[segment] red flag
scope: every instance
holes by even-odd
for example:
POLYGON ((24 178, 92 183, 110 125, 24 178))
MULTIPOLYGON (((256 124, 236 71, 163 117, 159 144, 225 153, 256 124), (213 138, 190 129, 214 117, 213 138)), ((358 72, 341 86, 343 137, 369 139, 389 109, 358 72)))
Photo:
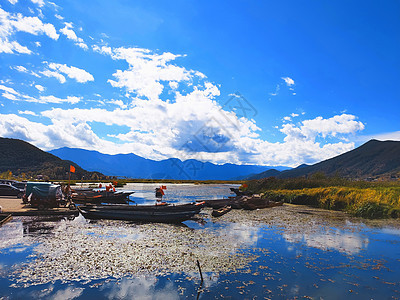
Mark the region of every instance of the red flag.
POLYGON ((162 184, 161 189, 167 189, 167 188, 164 184, 163 186, 162 184))
POLYGON ((75 167, 72 165, 70 165, 70 171, 71 173, 75 173, 75 167))

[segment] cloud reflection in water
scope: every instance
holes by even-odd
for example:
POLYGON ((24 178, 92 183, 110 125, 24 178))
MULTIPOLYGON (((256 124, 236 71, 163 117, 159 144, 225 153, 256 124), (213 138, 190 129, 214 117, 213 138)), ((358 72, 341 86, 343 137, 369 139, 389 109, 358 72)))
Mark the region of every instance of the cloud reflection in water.
POLYGON ((358 234, 354 233, 345 233, 340 230, 336 229, 337 230, 320 231, 308 233, 284 233, 283 236, 287 242, 292 243, 297 243, 301 242, 306 244, 308 247, 312 247, 324 250, 331 249, 337 250, 337 251, 349 254, 355 254, 359 252, 363 249, 366 249, 369 243, 369 239, 358 234))

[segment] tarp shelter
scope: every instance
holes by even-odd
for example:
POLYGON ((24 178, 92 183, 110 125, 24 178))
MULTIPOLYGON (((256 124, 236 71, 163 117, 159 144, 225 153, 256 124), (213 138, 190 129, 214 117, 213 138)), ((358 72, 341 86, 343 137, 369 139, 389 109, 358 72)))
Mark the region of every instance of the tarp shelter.
POLYGON ((32 193, 35 197, 40 198, 58 198, 62 197, 62 193, 61 186, 46 182, 27 182, 25 195, 29 197, 32 193))

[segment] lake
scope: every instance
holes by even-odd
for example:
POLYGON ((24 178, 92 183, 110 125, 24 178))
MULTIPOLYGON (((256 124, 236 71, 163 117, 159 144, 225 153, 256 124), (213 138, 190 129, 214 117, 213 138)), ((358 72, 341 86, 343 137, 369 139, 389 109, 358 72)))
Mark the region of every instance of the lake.
MULTIPOLYGON (((345 298, 356 299, 400 299, 400 222, 396 220, 383 220, 373 221, 352 217, 340 212, 334 212, 301 206, 285 205, 278 207, 254 211, 234 210, 219 218, 212 218, 210 209, 204 209, 197 218, 178 225, 160 224, 138 224, 121 221, 102 220, 94 222, 86 220, 81 216, 72 219, 51 217, 17 217, 0 228, 0 299, 31 299, 35 298, 58 299, 178 299, 183 298, 214 299, 275 299, 316 298, 331 299, 345 298), (199 261, 204 279, 202 283, 196 261, 199 261)), ((230 196, 229 185, 167 184, 165 201, 176 203, 230 196)), ((154 204, 154 190, 160 184, 130 184, 123 189, 137 191, 130 198, 137 203, 154 204)))

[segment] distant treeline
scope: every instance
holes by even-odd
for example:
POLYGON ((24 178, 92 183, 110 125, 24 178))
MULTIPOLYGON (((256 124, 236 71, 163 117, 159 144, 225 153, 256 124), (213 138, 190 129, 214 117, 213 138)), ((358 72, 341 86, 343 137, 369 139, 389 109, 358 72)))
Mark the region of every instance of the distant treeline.
POLYGON ((247 190, 257 193, 261 193, 267 198, 277 201, 283 201, 287 203, 307 205, 334 210, 344 210, 356 216, 371 218, 400 217, 400 182, 377 182, 353 181, 337 177, 326 177, 322 174, 315 174, 309 178, 301 178, 279 179, 273 177, 247 182, 248 186, 247 190))

